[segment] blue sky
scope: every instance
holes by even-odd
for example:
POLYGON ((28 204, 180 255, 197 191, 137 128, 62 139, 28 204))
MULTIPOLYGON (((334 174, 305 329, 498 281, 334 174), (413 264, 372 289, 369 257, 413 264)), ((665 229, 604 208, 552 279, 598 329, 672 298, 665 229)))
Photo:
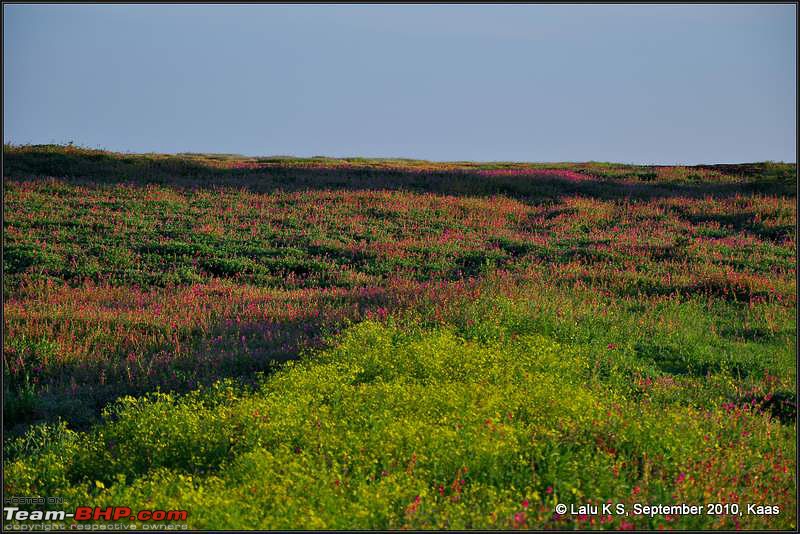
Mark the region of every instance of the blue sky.
POLYGON ((406 157, 440 160, 584 161, 591 160, 662 164, 762 161, 796 161, 796 5, 768 5, 217 5, 4 5, 4 141, 16 143, 74 142, 86 146, 133 152, 223 152, 259 155, 406 157))

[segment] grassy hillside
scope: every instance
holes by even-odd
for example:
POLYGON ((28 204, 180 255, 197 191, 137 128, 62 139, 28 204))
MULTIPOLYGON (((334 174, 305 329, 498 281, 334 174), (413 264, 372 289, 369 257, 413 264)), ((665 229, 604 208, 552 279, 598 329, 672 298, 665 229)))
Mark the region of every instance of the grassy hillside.
POLYGON ((4 151, 4 409, 6 494, 64 496, 70 503, 188 509, 190 526, 198 528, 794 528, 796 499, 796 167, 776 163, 659 168, 613 164, 436 163, 408 160, 251 158, 229 155, 128 155, 63 146, 5 146, 4 151), (657 504, 723 502, 778 504, 778 516, 558 516, 554 504, 591 501, 657 504))

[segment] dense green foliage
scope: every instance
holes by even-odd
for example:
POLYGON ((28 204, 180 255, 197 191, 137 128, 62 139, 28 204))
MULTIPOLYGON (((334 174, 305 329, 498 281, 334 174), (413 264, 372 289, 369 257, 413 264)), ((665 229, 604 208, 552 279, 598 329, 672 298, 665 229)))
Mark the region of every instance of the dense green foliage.
POLYGON ((690 167, 645 167, 610 164, 444 164, 399 160, 251 158, 223 155, 122 155, 73 147, 4 147, 4 341, 5 493, 65 497, 67 504, 188 510, 192 528, 502 528, 796 528, 796 203, 793 166, 781 164, 690 167), (741 503, 742 516, 554 515, 555 504, 607 503, 741 503), (747 514, 750 503, 780 505, 777 517, 747 514))
POLYGON ((262 528, 471 528, 542 527, 554 524, 589 526, 589 519, 552 517, 556 502, 674 502, 714 502, 732 498, 738 502, 761 502, 764 492, 785 511, 777 522, 760 517, 613 518, 606 526, 632 525, 646 529, 668 524, 677 528, 790 526, 793 522, 793 428, 736 397, 735 379, 725 372, 698 379, 675 377, 632 358, 628 347, 606 348, 602 358, 597 344, 560 344, 540 335, 539 315, 527 305, 503 299, 478 303, 454 324, 433 329, 365 321, 341 334, 334 348, 281 370, 252 391, 243 391, 230 383, 181 397, 157 393, 141 399, 123 398, 105 411, 106 423, 86 435, 53 426, 50 442, 33 435, 34 451, 17 444, 19 459, 6 466, 14 493, 64 494, 71 501, 105 505, 148 502, 162 509, 188 508, 193 527, 262 528))

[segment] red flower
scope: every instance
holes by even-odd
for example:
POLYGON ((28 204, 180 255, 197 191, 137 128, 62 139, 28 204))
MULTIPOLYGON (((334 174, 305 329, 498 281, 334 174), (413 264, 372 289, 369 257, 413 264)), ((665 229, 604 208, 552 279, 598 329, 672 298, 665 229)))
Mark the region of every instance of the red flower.
POLYGON ((416 512, 419 505, 421 501, 421 499, 419 495, 417 495, 412 503, 407 506, 406 511, 407 514, 411 514, 416 512))
POLYGON ((547 494, 552 494, 553 492, 553 488, 552 486, 548 486, 545 491, 546 491, 547 494))
POLYGON ((526 500, 523 500, 521 504, 523 508, 527 508, 529 506, 529 502, 526 498, 526 500))

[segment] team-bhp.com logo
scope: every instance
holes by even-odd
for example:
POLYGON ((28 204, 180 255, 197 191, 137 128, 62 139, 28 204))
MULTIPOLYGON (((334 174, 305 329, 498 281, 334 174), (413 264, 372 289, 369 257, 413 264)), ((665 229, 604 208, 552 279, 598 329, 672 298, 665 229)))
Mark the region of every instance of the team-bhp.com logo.
POLYGON ((76 508, 74 513, 68 513, 62 510, 49 510, 45 511, 37 510, 31 511, 21 510, 17 507, 4 507, 4 517, 6 521, 63 521, 70 518, 76 521, 119 521, 123 520, 138 521, 185 521, 188 516, 187 510, 141 510, 134 513, 130 507, 109 507, 103 508, 82 506, 76 508))

